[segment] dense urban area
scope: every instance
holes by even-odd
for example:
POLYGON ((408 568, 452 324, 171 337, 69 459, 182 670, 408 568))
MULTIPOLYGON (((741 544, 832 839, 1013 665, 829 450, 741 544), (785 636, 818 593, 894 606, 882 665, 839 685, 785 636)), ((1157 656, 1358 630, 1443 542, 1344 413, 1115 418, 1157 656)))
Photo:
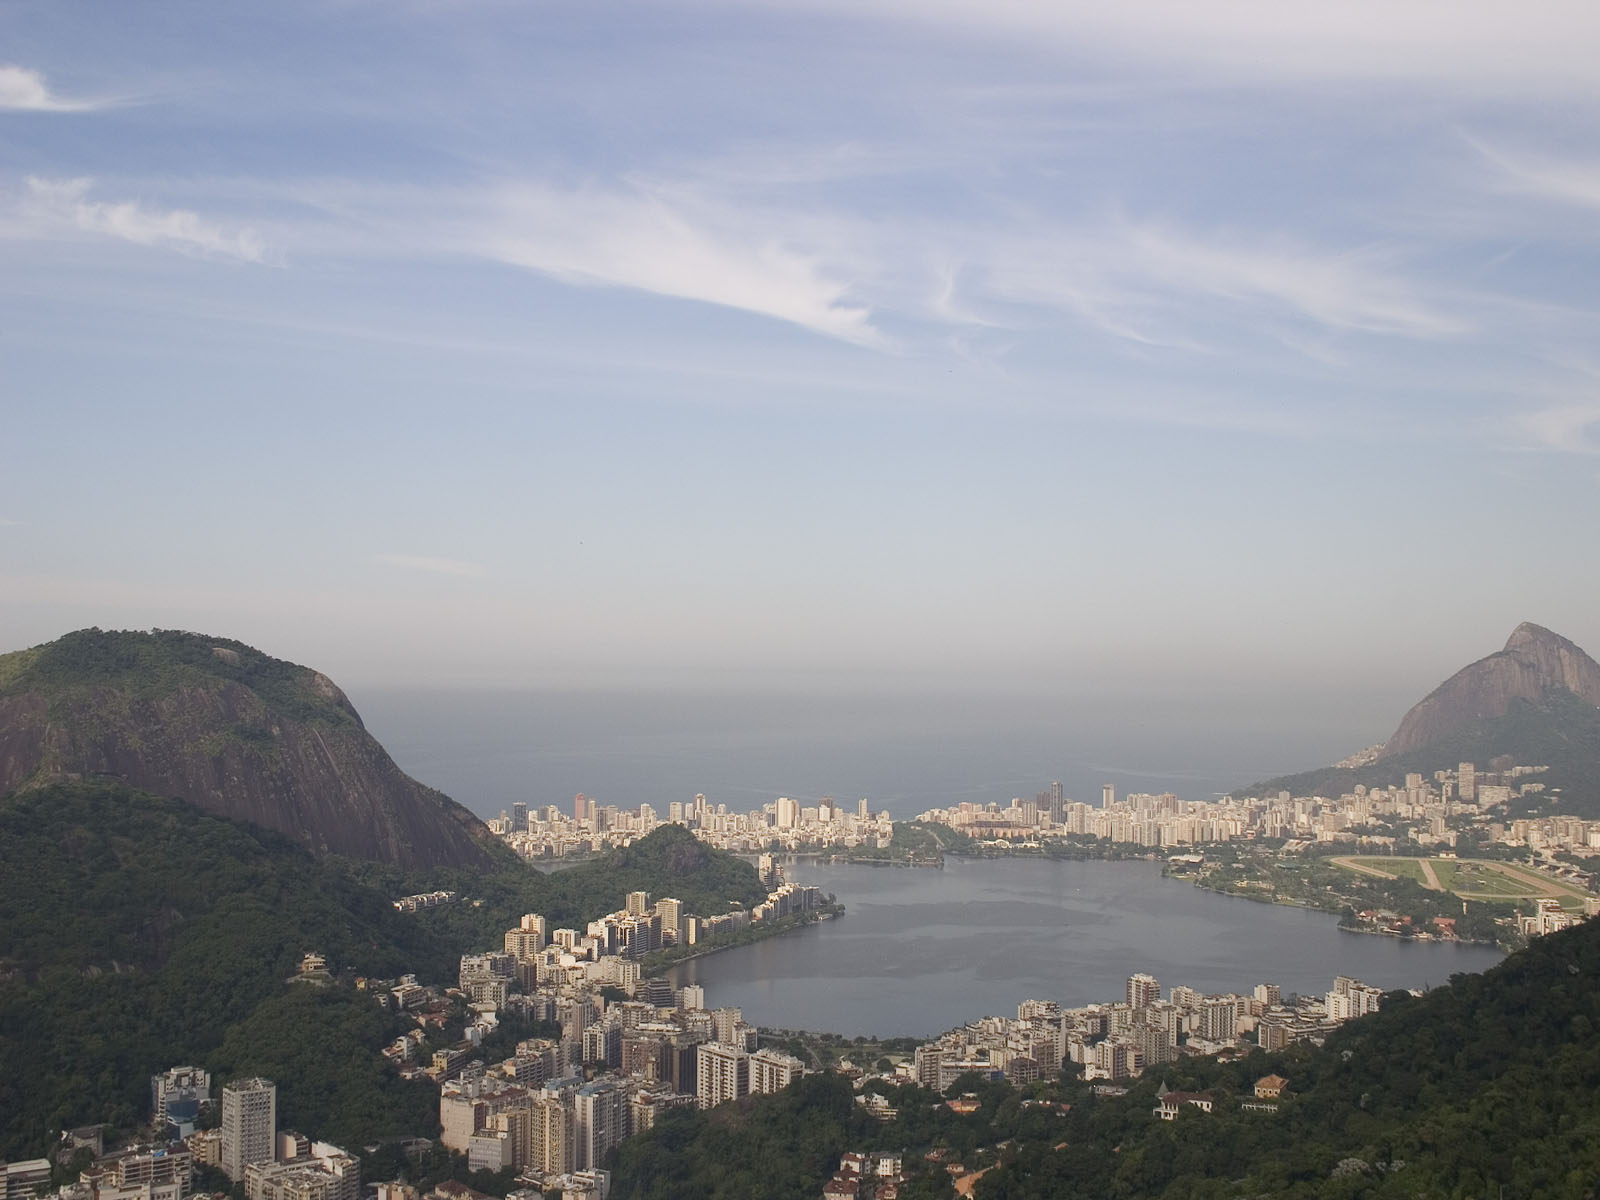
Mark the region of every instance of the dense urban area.
MULTIPOLYGON (((1544 766, 1499 761, 1483 772, 1469 761, 1425 775, 1409 771, 1398 785, 1358 785, 1336 796, 1277 793, 1185 801, 1172 793, 1119 795, 1108 783, 1097 807, 1066 798, 1061 784, 1005 806, 972 802, 924 811, 912 823, 897 822, 862 799, 853 811, 824 796, 814 806, 783 797, 750 812, 732 812, 698 794, 690 804, 672 803, 664 821, 648 803, 630 811, 577 796, 570 817, 554 805, 535 810, 517 803, 489 824, 518 854, 532 861, 580 857, 630 842, 664 823, 688 825, 708 845, 736 853, 819 854, 848 861, 938 866, 947 852, 975 855, 1161 854, 1172 871, 1216 891, 1343 912, 1348 928, 1410 937, 1481 941, 1510 947, 1596 912, 1588 860, 1600 852, 1600 821, 1565 815, 1516 816, 1510 806, 1547 800, 1544 766)), ((1363 753, 1340 765, 1359 766, 1371 760, 1363 753)))
MULTIPOLYGON (((414 975, 353 981, 375 1006, 409 1017, 415 1028, 374 1051, 403 1077, 437 1086, 441 1147, 464 1157, 466 1169, 509 1184, 507 1195, 605 1199, 609 1186, 608 1158, 624 1139, 653 1127, 662 1113, 778 1093, 817 1066, 771 1044, 736 1008, 708 1008, 704 989, 640 976, 642 956, 696 935, 703 923, 682 916, 679 901, 630 893, 626 908, 576 929, 548 930, 542 915, 525 915, 496 951, 462 955, 455 987, 421 984, 414 975), (517 1038, 512 1053, 488 1062, 487 1048, 504 1029, 546 1029, 547 1035, 517 1038)), ((1022 1085, 1080 1075, 1105 1096, 1126 1094, 1125 1082, 1186 1055, 1239 1055, 1252 1046, 1275 1051, 1297 1041, 1319 1043, 1337 1026, 1380 1007, 1381 991, 1341 976, 1324 997, 1285 997, 1270 983, 1245 994, 1207 995, 1180 985, 1163 998, 1159 981, 1143 973, 1130 976, 1123 1000, 1064 1010, 1053 1001, 1026 1000, 1013 1018, 989 1017, 861 1067, 844 1058, 829 1065, 849 1079, 864 1112, 884 1120, 897 1114, 876 1082, 958 1092, 945 1102, 956 1114, 978 1105, 977 1094, 960 1089, 983 1081, 1022 1085)), ((56 1162, 82 1164, 76 1181, 50 1192, 51 1160, 22 1161, 5 1166, 6 1197, 51 1196, 58 1200, 182 1200, 203 1184, 225 1185, 248 1200, 359 1200, 363 1193, 360 1154, 278 1126, 275 1081, 256 1077, 229 1080, 217 1090, 206 1069, 181 1064, 150 1079, 149 1139, 107 1148, 103 1125, 62 1131, 56 1162)), ((904 1180, 901 1155, 855 1153, 844 1156, 822 1196, 893 1200, 904 1180)), ((775 919, 815 904, 817 889, 780 883, 769 861, 774 890, 749 919, 775 919)), ((1171 1121, 1185 1105, 1209 1112, 1217 1097, 1163 1089, 1151 1117, 1171 1121)), ((1244 1110, 1272 1113, 1287 1080, 1265 1075, 1244 1110)), ((337 967, 310 951, 293 982, 327 987, 337 967)), ((447 892, 399 898, 396 909, 413 913, 458 899, 447 892)), ((376 1200, 419 1200, 419 1188, 397 1180, 377 1183, 376 1200)), ((484 1193, 447 1179, 430 1190, 434 1200, 475 1200, 484 1193)), ((413 1160, 435 1150, 429 1139, 413 1138, 401 1148, 413 1160)))
MULTIPOLYGON (((1465 763, 1394 787, 1359 787, 1336 798, 1281 794, 1202 801, 1105 790, 1099 808, 1066 800, 1058 784, 1031 800, 926 811, 909 828, 861 803, 855 811, 782 799, 750 813, 731 813, 699 796, 659 819, 648 804, 630 813, 577 796, 573 815, 516 806, 490 825, 522 857, 578 856, 632 843, 664 824, 687 828, 711 847, 755 853, 766 899, 719 914, 689 915, 680 900, 631 891, 623 908, 577 927, 550 928, 543 914, 525 914, 496 947, 461 955, 453 986, 408 975, 350 980, 377 1007, 406 1019, 410 1029, 371 1051, 403 1079, 438 1088, 439 1139, 406 1138, 399 1153, 414 1165, 441 1154, 459 1155, 456 1173, 519 1200, 539 1195, 605 1200, 614 1150, 674 1109, 708 1110, 746 1097, 776 1094, 819 1069, 844 1074, 862 1111, 881 1121, 898 1116, 894 1089, 915 1085, 960 1114, 982 1104, 973 1088, 988 1081, 1023 1087, 1074 1079, 1100 1097, 1125 1096, 1129 1083, 1184 1059, 1233 1057, 1323 1041, 1338 1027, 1383 1005, 1381 990, 1342 976, 1321 996, 1287 996, 1267 982, 1246 993, 1208 994, 1133 973, 1120 1000, 1065 1009, 1050 999, 1025 999, 1012 1017, 989 1016, 919 1044, 902 1038, 863 1063, 794 1031, 761 1031, 736 1008, 709 1008, 705 991, 650 974, 677 955, 715 949, 741 931, 772 932, 839 911, 829 895, 783 878, 785 851, 874 856, 931 829, 955 834, 949 848, 980 854, 1094 846, 1170 852, 1168 869, 1202 875, 1215 866, 1202 851, 1259 845, 1279 871, 1314 850, 1350 852, 1327 863, 1357 885, 1383 881, 1439 891, 1521 882, 1534 894, 1513 923, 1522 939, 1564 928, 1596 909, 1576 862, 1600 846, 1600 823, 1562 817, 1505 819, 1508 804, 1541 791, 1542 767, 1512 766, 1482 773, 1465 763), (1441 882, 1433 865, 1466 846, 1531 853, 1541 864, 1441 882), (1392 864, 1438 852, 1409 877, 1392 864)), ((250 1076, 215 1085, 206 1069, 181 1064, 151 1079, 149 1127, 138 1141, 107 1147, 102 1125, 63 1131, 55 1158, 7 1164, 0 1200, 178 1200, 213 1185, 248 1200, 361 1200, 361 1160, 379 1147, 344 1148, 277 1126, 276 1081, 250 1076), (74 1180, 51 1190, 68 1162, 80 1168, 74 1180)), ((823 1191, 824 1200, 893 1200, 929 1163, 906 1164, 898 1152, 847 1153, 823 1191)), ((1150 1118, 1173 1121, 1185 1108, 1210 1113, 1221 1095, 1161 1087, 1150 1118)), ((1290 1081, 1268 1073, 1231 1103, 1243 1113, 1274 1114, 1290 1081)), ((394 898, 400 915, 472 903, 451 889, 394 898)), ((308 949, 293 982, 323 988, 339 977, 339 965, 308 949)), ((418 1200, 423 1191, 400 1175, 376 1184, 376 1200, 418 1200)), ((457 1177, 433 1185, 431 1200, 475 1200, 484 1194, 457 1177)), ((934 1160, 964 1195, 984 1167, 934 1160)), ((948 844, 936 836, 896 861, 934 865, 948 844)), ((1451 917, 1388 932, 1456 937, 1451 917)), ((1395 924, 1396 912, 1356 914, 1395 924)), ((1234 879, 1243 895, 1260 879, 1234 879)))

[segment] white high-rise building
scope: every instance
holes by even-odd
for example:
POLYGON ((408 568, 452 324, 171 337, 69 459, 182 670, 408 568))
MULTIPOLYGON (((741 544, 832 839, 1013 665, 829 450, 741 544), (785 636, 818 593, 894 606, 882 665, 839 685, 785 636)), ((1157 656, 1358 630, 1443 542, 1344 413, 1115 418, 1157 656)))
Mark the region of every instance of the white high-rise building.
POLYGON ((1156 977, 1143 973, 1136 973, 1127 980, 1127 1003, 1135 1009, 1148 1007, 1157 1003, 1160 999, 1160 988, 1156 977))
POLYGON ((713 1042, 700 1044, 697 1048, 696 1078, 699 1108, 708 1109, 726 1101, 740 1098, 750 1093, 750 1055, 740 1046, 713 1042))
POLYGON ((1115 788, 1113 784, 1108 783, 1103 785, 1102 792, 1102 809, 1111 809, 1115 803, 1115 788))
POLYGON ((798 824, 799 816, 798 802, 788 797, 779 797, 776 803, 776 824, 779 829, 792 829, 798 824))
POLYGON ((275 1154, 276 1114, 276 1087, 271 1081, 259 1078, 236 1080, 223 1088, 221 1110, 222 1168, 231 1180, 238 1183, 245 1178, 245 1168, 252 1163, 274 1160, 275 1154))
POLYGON ((759 1050, 749 1057, 749 1089, 751 1094, 768 1095, 778 1092, 805 1073, 804 1063, 797 1058, 771 1048, 759 1050))

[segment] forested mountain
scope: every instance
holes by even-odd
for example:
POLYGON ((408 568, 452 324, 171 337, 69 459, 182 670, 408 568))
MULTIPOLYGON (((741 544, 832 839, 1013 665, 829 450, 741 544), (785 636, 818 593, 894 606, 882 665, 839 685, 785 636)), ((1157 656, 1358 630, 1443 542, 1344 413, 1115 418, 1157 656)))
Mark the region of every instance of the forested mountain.
POLYGON ((436 864, 487 867, 505 857, 482 821, 460 805, 404 774, 365 728, 344 693, 320 672, 271 657, 237 641, 174 631, 133 632, 87 629, 31 649, 0 655, 0 795, 63 781, 105 779, 188 801, 209 812, 276 830, 320 853, 333 853, 417 867, 436 864))
POLYGON ((437 1095, 426 1086, 401 1083, 376 1052, 402 1028, 347 983, 353 975, 388 977, 413 971, 426 983, 454 984, 460 954, 496 947, 522 913, 542 912, 557 926, 580 924, 620 906, 629 889, 680 897, 689 913, 719 913, 764 894, 751 865, 704 847, 686 830, 672 825, 589 864, 546 876, 513 860, 490 873, 438 866, 424 871, 312 853, 280 834, 206 813, 185 802, 105 783, 50 785, 0 798, 0 1160, 43 1154, 59 1129, 104 1120, 127 1126, 145 1114, 149 1074, 186 1061, 229 1075, 259 1071, 279 1078, 283 1121, 349 1145, 397 1134, 429 1134, 437 1127, 437 1095), (325 954, 338 982, 324 989, 286 984, 306 951, 325 954), (442 887, 462 892, 461 902, 411 915, 395 911, 393 897, 442 887))

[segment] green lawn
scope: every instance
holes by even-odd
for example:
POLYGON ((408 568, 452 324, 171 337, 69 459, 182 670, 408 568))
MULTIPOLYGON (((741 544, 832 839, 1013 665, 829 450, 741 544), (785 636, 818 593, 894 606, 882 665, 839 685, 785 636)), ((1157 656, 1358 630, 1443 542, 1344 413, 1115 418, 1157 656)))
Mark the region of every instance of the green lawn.
MULTIPOLYGON (((1530 868, 1508 868, 1489 860, 1392 857, 1372 857, 1360 856, 1352 861, 1395 878, 1408 878, 1427 886, 1428 882, 1423 866, 1424 860, 1431 866, 1439 884, 1447 891, 1467 899, 1505 901, 1544 896, 1559 898, 1567 909, 1580 909, 1587 895, 1582 890, 1536 873, 1530 868)), ((1355 869, 1347 862, 1339 862, 1346 869, 1355 869)))

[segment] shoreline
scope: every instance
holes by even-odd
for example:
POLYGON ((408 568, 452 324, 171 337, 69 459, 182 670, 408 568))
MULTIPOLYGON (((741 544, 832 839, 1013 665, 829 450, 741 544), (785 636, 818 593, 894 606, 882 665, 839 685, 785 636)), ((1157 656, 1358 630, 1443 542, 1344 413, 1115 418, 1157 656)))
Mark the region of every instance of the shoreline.
POLYGON ((804 919, 784 918, 787 923, 776 923, 769 929, 760 931, 756 936, 741 938, 736 935, 716 944, 699 945, 680 955, 676 955, 669 961, 646 966, 641 963, 641 977, 654 978, 662 976, 681 964, 728 950, 744 947, 779 938, 798 930, 826 922, 844 914, 845 908, 841 903, 804 915, 804 919))
MULTIPOLYGON (((1492 947, 1508 955, 1521 947, 1499 941, 1463 937, 1443 938, 1427 933, 1409 935, 1384 928, 1370 928, 1345 923, 1342 916, 1344 909, 1342 905, 1338 908, 1280 896, 1255 894, 1245 891, 1232 891, 1210 886, 1202 879, 1193 879, 1192 886, 1219 895, 1248 900, 1252 902, 1341 915, 1338 925, 1340 931, 1355 934, 1392 937, 1400 940, 1434 944, 1451 944, 1492 947)), ((1181 876, 1167 875, 1168 878, 1181 879, 1181 876)))
MULTIPOLYGON (((953 850, 945 851, 937 862, 855 858, 818 852, 793 853, 787 856, 793 860, 808 858, 834 865, 878 867, 943 867, 946 856, 970 862, 1022 859, 1054 861, 1126 861, 1163 862, 1169 857, 1158 853, 1133 854, 1109 847, 1073 846, 1067 853, 1052 853, 1048 847, 1032 847, 1000 850, 990 853, 975 853, 953 850)), ((1344 932, 1424 943, 1490 947, 1506 955, 1522 947, 1515 940, 1462 937, 1446 938, 1427 933, 1408 934, 1388 929, 1346 924, 1342 916, 1347 906, 1343 900, 1327 903, 1263 893, 1253 889, 1233 890, 1211 886, 1202 878, 1164 870, 1163 876, 1215 894, 1265 904, 1299 908, 1341 917, 1337 928, 1344 932)))

